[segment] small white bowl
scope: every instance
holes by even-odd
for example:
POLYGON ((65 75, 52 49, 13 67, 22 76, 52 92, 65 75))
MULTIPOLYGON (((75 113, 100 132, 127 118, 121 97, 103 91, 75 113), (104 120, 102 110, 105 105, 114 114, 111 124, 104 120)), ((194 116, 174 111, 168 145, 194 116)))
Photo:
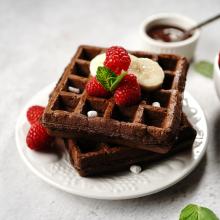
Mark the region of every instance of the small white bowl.
POLYGON ((149 36, 147 35, 146 30, 155 25, 171 25, 179 27, 186 30, 196 25, 195 21, 187 17, 178 14, 170 13, 162 13, 160 14, 152 15, 143 21, 140 27, 140 33, 142 48, 145 50, 156 53, 172 54, 176 54, 184 56, 190 61, 192 58, 200 35, 200 31, 198 30, 195 31, 192 36, 182 41, 176 42, 166 42, 158 41, 153 39, 149 36))
POLYGON ((220 70, 219 66, 218 61, 219 54, 217 54, 214 61, 214 81, 217 94, 220 100, 220 70))

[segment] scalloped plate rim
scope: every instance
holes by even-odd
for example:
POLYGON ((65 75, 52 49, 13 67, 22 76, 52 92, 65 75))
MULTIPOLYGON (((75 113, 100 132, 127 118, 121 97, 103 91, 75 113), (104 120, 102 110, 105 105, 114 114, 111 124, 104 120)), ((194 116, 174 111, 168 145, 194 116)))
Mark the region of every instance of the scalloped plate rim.
POLYGON ((205 154, 208 144, 208 132, 207 121, 204 113, 202 109, 198 103, 191 95, 189 92, 185 91, 184 95, 188 97, 194 101, 202 114, 202 120, 204 120, 205 124, 205 129, 204 127, 205 133, 203 143, 204 146, 199 156, 194 162, 189 169, 179 175, 177 175, 175 180, 165 185, 154 190, 148 191, 143 192, 143 190, 136 190, 136 191, 126 195, 109 194, 102 193, 104 194, 95 194, 88 191, 85 193, 76 189, 72 188, 71 189, 68 187, 59 183, 55 182, 35 168, 25 155, 22 150, 23 147, 20 139, 18 129, 19 131, 21 121, 23 116, 26 115, 26 111, 31 102, 35 99, 42 93, 43 93, 51 88, 53 88, 55 84, 55 81, 42 89, 31 98, 27 103, 21 112, 16 123, 15 129, 15 133, 16 145, 19 153, 22 159, 25 163, 30 169, 33 173, 49 184, 66 192, 79 196, 87 197, 88 198, 108 200, 117 200, 132 199, 141 197, 157 193, 158 192, 162 191, 174 185, 183 179, 192 172, 199 163, 205 154))

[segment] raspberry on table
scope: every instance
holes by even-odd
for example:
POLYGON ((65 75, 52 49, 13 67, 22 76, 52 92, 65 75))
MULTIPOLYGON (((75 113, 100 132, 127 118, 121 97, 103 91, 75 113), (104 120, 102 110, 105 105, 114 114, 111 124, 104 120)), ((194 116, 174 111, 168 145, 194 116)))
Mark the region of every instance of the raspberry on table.
POLYGON ((127 51, 122 47, 117 46, 113 46, 108 49, 107 48, 106 54, 106 58, 104 62, 104 66, 105 66, 111 70, 116 74, 118 75, 122 73, 121 72, 122 70, 127 71, 129 67, 131 60, 129 55, 127 51))

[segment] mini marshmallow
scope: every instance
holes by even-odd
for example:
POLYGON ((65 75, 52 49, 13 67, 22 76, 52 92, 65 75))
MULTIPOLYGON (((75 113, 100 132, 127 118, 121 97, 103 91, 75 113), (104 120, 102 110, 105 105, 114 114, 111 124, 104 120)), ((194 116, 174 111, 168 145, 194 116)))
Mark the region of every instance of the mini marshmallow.
POLYGON ((78 88, 74 88, 76 87, 69 86, 68 89, 68 91, 73 92, 79 94, 80 93, 80 89, 78 88))
POLYGON ((153 101, 152 106, 156 107, 160 107, 160 103, 158 102, 154 102, 153 101))
POLYGON ((130 170, 132 173, 139 174, 142 170, 142 168, 140 166, 136 165, 132 165, 130 168, 130 170))
POLYGON ((98 115, 97 111, 93 111, 95 110, 91 111, 88 111, 87 114, 88 117, 97 117, 98 115))

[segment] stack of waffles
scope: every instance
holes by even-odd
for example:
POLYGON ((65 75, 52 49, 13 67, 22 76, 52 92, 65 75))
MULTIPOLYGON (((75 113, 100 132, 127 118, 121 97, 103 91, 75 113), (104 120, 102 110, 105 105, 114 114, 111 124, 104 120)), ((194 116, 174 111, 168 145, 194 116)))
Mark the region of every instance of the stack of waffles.
POLYGON ((166 55, 162 54, 158 55, 137 51, 129 51, 129 53, 137 57, 148 58, 158 62, 165 74, 164 81, 160 88, 153 92, 140 91, 142 95, 140 103, 129 107, 121 107, 116 105, 113 98, 104 98, 92 97, 88 95, 85 89, 87 83, 91 77, 90 72, 90 61, 97 55, 106 52, 105 48, 84 45, 79 47, 76 53, 62 75, 51 94, 49 101, 42 118, 42 122, 50 135, 64 138, 67 149, 69 153, 71 162, 81 176, 90 176, 103 174, 127 169, 134 164, 142 165, 147 164, 152 161, 159 160, 172 154, 175 154, 181 150, 191 148, 195 138, 196 132, 191 125, 182 111, 182 98, 185 86, 188 63, 184 57, 173 55, 166 55), (97 117, 88 117, 87 113, 92 110, 97 112, 97 117), (76 93, 69 91, 69 87, 77 88, 79 92, 76 93), (161 106, 155 106, 151 104, 155 102, 159 102, 161 106))

